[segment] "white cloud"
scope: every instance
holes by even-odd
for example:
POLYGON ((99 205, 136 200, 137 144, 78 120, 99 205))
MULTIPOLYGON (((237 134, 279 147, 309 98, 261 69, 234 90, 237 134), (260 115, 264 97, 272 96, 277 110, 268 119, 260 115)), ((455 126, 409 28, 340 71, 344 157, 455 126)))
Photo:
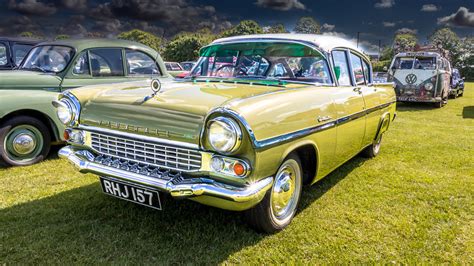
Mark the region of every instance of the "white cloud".
POLYGON ((474 27, 474 12, 470 12, 466 7, 460 7, 457 12, 445 17, 438 18, 438 24, 440 25, 444 25, 462 27, 474 27))
POLYGON ((331 31, 335 29, 335 25, 331 24, 324 23, 322 26, 323 31, 324 30, 331 31))
MULTIPOLYGON (((364 51, 364 52, 369 54, 378 53, 379 50, 378 45, 376 45, 368 41, 364 40, 359 40, 359 48, 364 51)), ((322 35, 328 36, 332 36, 342 38, 353 43, 355 47, 357 44, 357 39, 353 37, 351 37, 346 34, 342 32, 323 32, 322 35)))
POLYGON ((385 22, 384 20, 383 25, 385 27, 395 27, 396 23, 394 22, 385 22))
POLYGON ((375 8, 385 9, 386 8, 390 8, 394 6, 395 4, 395 0, 379 0, 381 1, 374 4, 375 8))
POLYGON ((305 5, 298 0, 256 0, 258 1, 254 3, 257 5, 265 8, 269 8, 282 11, 287 11, 293 9, 300 9, 304 10, 306 9, 305 5))
POLYGON ((440 10, 441 9, 437 6, 433 4, 426 4, 422 6, 421 11, 424 12, 435 12, 440 10))

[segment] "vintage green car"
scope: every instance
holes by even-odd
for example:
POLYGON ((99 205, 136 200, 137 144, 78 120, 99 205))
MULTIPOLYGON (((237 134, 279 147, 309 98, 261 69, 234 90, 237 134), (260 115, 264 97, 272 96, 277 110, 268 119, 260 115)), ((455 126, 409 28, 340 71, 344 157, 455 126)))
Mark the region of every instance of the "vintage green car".
POLYGON ((144 205, 160 209, 159 193, 167 193, 178 199, 189 199, 205 204, 229 210, 244 211, 250 224, 259 231, 274 232, 282 229, 290 223, 295 214, 304 184, 313 184, 362 151, 371 158, 379 153, 382 137, 395 117, 396 99, 393 84, 373 84, 370 60, 351 43, 335 37, 311 35, 282 34, 278 35, 252 35, 220 39, 201 49, 201 56, 190 77, 181 82, 166 79, 152 80, 148 83, 138 82, 75 89, 61 95, 55 103, 58 115, 67 127, 68 145, 59 151, 60 157, 66 158, 83 173, 99 174, 103 191, 113 196, 144 205))
POLYGON ((63 138, 64 127, 57 117, 54 109, 50 102, 57 98, 58 94, 68 89, 86 85, 118 82, 147 79, 151 76, 168 77, 163 63, 156 51, 146 46, 134 42, 118 40, 92 39, 60 41, 40 44, 31 50, 17 71, 0 71, 0 161, 9 165, 28 165, 41 161, 49 152, 51 143, 60 142, 63 138))

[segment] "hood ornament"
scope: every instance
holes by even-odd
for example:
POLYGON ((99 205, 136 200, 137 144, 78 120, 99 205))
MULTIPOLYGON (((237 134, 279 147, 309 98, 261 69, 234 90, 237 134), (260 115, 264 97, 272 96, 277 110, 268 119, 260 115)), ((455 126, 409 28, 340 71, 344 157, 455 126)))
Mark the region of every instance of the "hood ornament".
POLYGON ((143 103, 154 97, 161 89, 161 82, 157 79, 152 79, 150 85, 151 91, 152 89, 152 94, 147 96, 143 99, 143 103))

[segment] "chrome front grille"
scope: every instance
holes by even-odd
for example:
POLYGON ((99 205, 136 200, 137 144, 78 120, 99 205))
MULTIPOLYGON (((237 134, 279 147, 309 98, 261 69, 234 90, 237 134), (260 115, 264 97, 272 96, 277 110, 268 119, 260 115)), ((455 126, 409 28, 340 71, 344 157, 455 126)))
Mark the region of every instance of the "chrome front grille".
POLYGON ((168 144, 154 143, 131 138, 100 133, 95 132, 91 132, 91 144, 93 149, 97 152, 103 155, 108 155, 118 159, 121 159, 141 164, 163 168, 170 170, 183 171, 187 172, 200 170, 202 158, 198 151, 168 144))

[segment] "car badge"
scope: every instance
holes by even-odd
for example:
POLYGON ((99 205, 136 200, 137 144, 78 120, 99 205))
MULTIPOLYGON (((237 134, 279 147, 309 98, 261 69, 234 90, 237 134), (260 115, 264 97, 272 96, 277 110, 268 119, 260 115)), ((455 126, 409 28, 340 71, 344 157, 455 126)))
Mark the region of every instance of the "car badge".
POLYGON ((143 99, 143 103, 154 97, 161 89, 161 82, 157 79, 152 79, 150 85, 151 91, 152 89, 152 94, 147 96, 143 99))
POLYGON ((417 80, 417 76, 414 74, 410 74, 406 76, 405 81, 409 84, 414 84, 417 80))

